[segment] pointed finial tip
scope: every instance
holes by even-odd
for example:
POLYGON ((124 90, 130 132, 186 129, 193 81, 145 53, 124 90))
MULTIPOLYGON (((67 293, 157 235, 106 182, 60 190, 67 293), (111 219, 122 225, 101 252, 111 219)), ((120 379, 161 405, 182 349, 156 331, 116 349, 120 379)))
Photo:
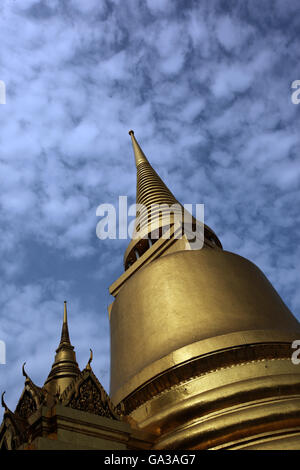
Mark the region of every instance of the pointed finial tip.
POLYGON ((66 323, 67 323, 67 301, 64 301, 64 311, 63 322, 66 323))
POLYGON ((91 348, 90 350, 90 357, 87 364, 86 369, 91 370, 91 366, 90 365, 93 359, 93 352, 91 348))
POLYGON ((134 131, 132 130, 130 130, 129 133, 129 135, 134 135, 134 131))

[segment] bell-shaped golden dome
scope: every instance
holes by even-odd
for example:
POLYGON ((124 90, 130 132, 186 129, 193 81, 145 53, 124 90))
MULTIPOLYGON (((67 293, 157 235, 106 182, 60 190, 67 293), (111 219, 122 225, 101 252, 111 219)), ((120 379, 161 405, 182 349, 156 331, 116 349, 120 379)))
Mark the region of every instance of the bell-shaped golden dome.
POLYGON ((296 336, 300 337, 300 325, 259 268, 245 258, 226 251, 204 248, 200 250, 180 251, 168 254, 153 261, 135 273, 124 285, 116 297, 111 314, 111 395, 118 402, 144 383, 163 371, 180 364, 219 349, 263 342, 291 342, 296 336))

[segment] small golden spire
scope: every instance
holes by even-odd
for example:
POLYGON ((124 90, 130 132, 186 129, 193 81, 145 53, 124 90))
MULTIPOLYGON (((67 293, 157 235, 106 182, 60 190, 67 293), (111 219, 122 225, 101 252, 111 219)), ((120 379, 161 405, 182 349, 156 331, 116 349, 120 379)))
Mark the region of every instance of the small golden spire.
POLYGON ((44 386, 46 390, 54 395, 58 393, 59 388, 63 392, 66 387, 80 374, 80 370, 76 361, 76 355, 74 351, 74 347, 71 345, 68 328, 67 311, 67 302, 64 300, 64 305, 63 322, 60 342, 56 352, 55 360, 52 366, 52 368, 44 386))
POLYGON ((5 411, 8 411, 8 408, 4 400, 4 396, 6 392, 4 391, 1 396, 1 404, 4 409, 5 407, 5 411))
POLYGON ((63 323, 67 323, 67 301, 64 301, 64 314, 63 323))
POLYGON ((63 321, 61 337, 60 344, 59 348, 62 344, 64 344, 71 345, 70 340, 68 328, 67 311, 67 301, 64 301, 64 310, 63 321))

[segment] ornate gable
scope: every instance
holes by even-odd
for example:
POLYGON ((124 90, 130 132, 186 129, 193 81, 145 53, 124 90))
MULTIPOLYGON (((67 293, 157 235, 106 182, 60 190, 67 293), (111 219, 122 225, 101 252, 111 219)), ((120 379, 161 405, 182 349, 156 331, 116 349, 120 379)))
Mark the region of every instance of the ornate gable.
POLYGON ((16 408, 15 413, 21 417, 21 418, 26 419, 33 413, 37 410, 37 405, 35 401, 29 391, 25 388, 20 399, 16 408))
POLYGON ((20 445, 21 441, 20 437, 20 433, 12 418, 9 413, 6 413, 0 433, 0 450, 14 450, 20 445))
POLYGON ((25 441, 27 437, 26 428, 26 421, 22 418, 18 416, 10 410, 7 406, 4 401, 4 391, 1 399, 2 405, 5 409, 2 426, 1 424, 0 429, 0 450, 12 450, 16 449, 25 441))
POLYGON ((34 384, 27 374, 24 367, 26 363, 24 363, 22 368, 23 374, 26 378, 25 382, 25 386, 16 408, 15 413, 22 418, 26 419, 33 413, 34 413, 43 402, 45 397, 45 394, 42 389, 34 384))
POLYGON ((79 376, 64 392, 61 397, 61 402, 64 406, 68 406, 75 409, 95 414, 101 416, 116 420, 120 420, 120 416, 111 401, 104 389, 94 374, 91 368, 85 368, 79 376))

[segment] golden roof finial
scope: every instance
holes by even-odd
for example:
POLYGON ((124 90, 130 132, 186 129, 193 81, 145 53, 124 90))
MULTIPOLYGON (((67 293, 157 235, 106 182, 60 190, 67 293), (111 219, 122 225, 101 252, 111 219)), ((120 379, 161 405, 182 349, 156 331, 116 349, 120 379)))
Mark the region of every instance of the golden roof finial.
POLYGON ((4 409, 5 407, 5 411, 8 411, 8 408, 4 400, 4 396, 6 392, 7 391, 4 391, 1 396, 1 404, 4 409))
POLYGON ((65 299, 64 304, 64 314, 63 323, 67 323, 67 302, 65 299))
POLYGON ((91 348, 90 351, 90 357, 88 363, 86 367, 86 369, 91 370, 91 366, 90 365, 93 359, 93 352, 91 348))
POLYGON ((76 361, 76 355, 74 351, 74 347, 71 345, 68 328, 67 311, 67 302, 65 300, 64 305, 63 322, 60 342, 56 352, 55 360, 52 366, 52 368, 44 386, 46 390, 53 394, 57 393, 58 387, 63 392, 66 387, 80 374, 80 370, 76 361))
POLYGON ((25 368, 26 362, 24 362, 22 366, 22 373, 25 378, 26 376, 26 379, 29 379, 27 372, 26 374, 25 368))

